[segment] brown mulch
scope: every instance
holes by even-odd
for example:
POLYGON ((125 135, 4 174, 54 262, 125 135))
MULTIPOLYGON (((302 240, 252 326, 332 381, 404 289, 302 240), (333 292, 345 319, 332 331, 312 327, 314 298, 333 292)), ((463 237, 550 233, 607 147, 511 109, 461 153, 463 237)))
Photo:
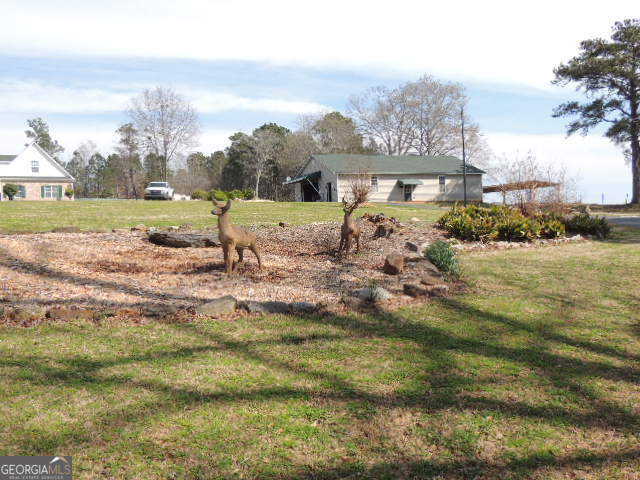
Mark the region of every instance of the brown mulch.
POLYGON ((251 252, 245 250, 245 259, 231 278, 224 274, 221 248, 191 248, 175 249, 151 244, 143 232, 120 231, 109 233, 55 233, 12 235, 0 235, 0 305, 28 305, 49 309, 54 307, 87 308, 117 312, 151 312, 166 309, 186 311, 201 303, 226 295, 232 295, 241 300, 304 302, 325 305, 335 304, 354 290, 374 284, 384 287, 396 295, 395 303, 407 303, 419 301, 402 295, 402 281, 411 277, 415 264, 409 264, 405 273, 397 276, 384 275, 382 268, 386 255, 392 252, 412 253, 403 247, 408 240, 420 243, 444 238, 442 232, 425 223, 407 224, 387 238, 374 238, 375 224, 361 219, 361 253, 344 256, 337 253, 340 228, 339 223, 320 223, 290 227, 270 227, 256 228, 263 259, 263 270, 258 270, 255 258, 251 252))

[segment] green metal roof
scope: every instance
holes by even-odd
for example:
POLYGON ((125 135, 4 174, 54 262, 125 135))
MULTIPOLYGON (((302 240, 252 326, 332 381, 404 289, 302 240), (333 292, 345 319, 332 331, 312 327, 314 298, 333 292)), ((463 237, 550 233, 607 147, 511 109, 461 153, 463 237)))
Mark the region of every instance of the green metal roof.
POLYGON ((10 162, 14 159, 15 159, 17 155, 0 155, 0 162, 10 162))
POLYGON ((319 171, 315 172, 300 176, 283 182, 283 185, 286 185, 301 182, 305 180, 317 180, 321 177, 321 173, 322 172, 319 171))
MULTIPOLYGON (((344 154, 316 154, 312 157, 321 162, 332 171, 336 173, 404 174, 463 174, 462 160, 456 157, 443 155, 435 156, 428 156, 406 155, 400 156, 378 155, 344 154)), ((485 172, 467 163, 467 174, 481 174, 485 172)))
POLYGON ((423 182, 419 179, 399 179, 398 182, 399 182, 403 185, 423 185, 423 182))

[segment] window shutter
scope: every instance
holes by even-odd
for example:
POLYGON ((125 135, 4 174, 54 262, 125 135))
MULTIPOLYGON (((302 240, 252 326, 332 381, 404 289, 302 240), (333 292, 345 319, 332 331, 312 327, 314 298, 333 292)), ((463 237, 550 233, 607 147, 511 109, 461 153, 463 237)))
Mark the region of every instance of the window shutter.
POLYGON ((41 198, 45 198, 45 190, 43 185, 41 185, 41 198))
POLYGON ((58 185, 58 199, 61 199, 62 197, 63 192, 62 191, 62 186, 58 185))

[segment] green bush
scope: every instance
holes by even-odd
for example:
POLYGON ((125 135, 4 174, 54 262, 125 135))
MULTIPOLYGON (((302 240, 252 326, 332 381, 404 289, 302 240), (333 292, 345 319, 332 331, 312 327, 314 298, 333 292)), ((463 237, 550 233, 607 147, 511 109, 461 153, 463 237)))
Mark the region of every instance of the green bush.
POLYGON ((20 190, 18 186, 14 184, 5 184, 3 187, 3 193, 10 199, 8 200, 13 200, 15 196, 19 193, 20 190))
POLYGON ((250 200, 254 198, 255 198, 255 191, 252 189, 245 189, 244 191, 243 189, 244 197, 242 197, 246 200, 250 200))
POLYGON ((565 226, 562 218, 554 214, 537 214, 530 218, 523 215, 520 210, 506 206, 495 205, 488 208, 474 205, 464 208, 456 205, 439 219, 437 224, 453 236, 462 240, 487 241, 493 240, 516 241, 528 241, 538 238, 556 238, 565 234, 565 226))
POLYGON ((457 278, 460 276, 461 272, 457 257, 455 251, 449 243, 442 241, 437 241, 428 247, 425 251, 425 256, 441 271, 453 277, 457 278))
POLYGON ((228 198, 233 200, 234 199, 244 199, 244 190, 235 189, 226 193, 227 197, 228 198))
POLYGON ((600 238, 604 238, 608 236, 610 232, 610 226, 604 217, 592 216, 587 213, 581 213, 583 214, 578 214, 571 217, 567 217, 564 221, 567 231, 578 234, 583 234, 594 235, 600 238))
POLYGON ((210 199, 209 194, 208 192, 202 189, 197 189, 193 191, 191 195, 191 199, 196 200, 208 200, 210 199))
POLYGON ((211 191, 209 195, 210 199, 214 199, 220 201, 225 201, 229 199, 227 193, 221 190, 215 190, 215 189, 211 191))

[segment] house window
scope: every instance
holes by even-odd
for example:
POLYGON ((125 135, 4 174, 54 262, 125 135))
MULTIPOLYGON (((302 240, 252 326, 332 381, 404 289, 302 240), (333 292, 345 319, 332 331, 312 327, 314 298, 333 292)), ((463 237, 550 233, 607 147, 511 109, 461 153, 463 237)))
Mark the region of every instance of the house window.
POLYGON ((38 173, 39 171, 39 161, 37 160, 33 160, 32 159, 31 164, 32 173, 38 173))
POLYGON ((17 185, 19 190, 14 197, 15 198, 20 198, 25 199, 26 197, 26 191, 25 186, 21 185, 17 185))
POLYGON ((62 194, 62 187, 55 185, 42 185, 41 188, 41 198, 61 198, 62 194))
POLYGON ((374 192, 378 192, 378 177, 376 176, 371 176, 370 183, 371 191, 374 192))
POLYGON ((438 177, 439 181, 439 190, 441 193, 445 193, 446 191, 445 176, 442 175, 438 177))

